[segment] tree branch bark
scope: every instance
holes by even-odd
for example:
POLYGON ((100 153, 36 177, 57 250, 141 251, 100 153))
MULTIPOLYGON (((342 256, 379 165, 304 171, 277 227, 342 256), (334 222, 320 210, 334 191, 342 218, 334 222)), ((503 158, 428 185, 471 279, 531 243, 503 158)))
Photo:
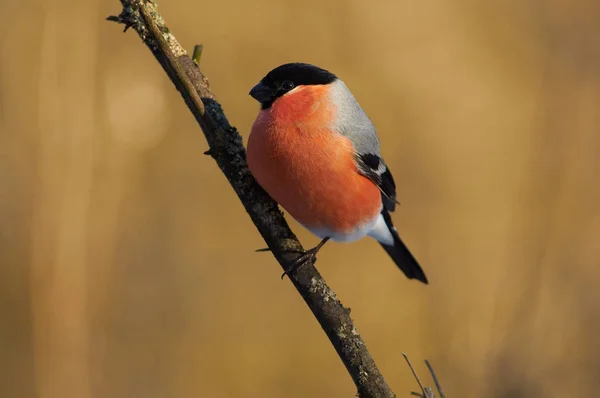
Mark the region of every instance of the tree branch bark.
MULTIPOLYGON (((152 52, 182 96, 203 131, 210 148, 206 153, 213 157, 235 191, 261 235, 284 270, 293 262, 303 248, 289 227, 277 205, 256 182, 247 168, 245 151, 240 134, 231 126, 209 87, 208 81, 197 65, 187 54, 167 27, 162 17, 158 12, 156 0, 120 0, 124 9, 119 16, 111 16, 106 19, 125 24, 125 30, 132 27, 152 52)), ((350 315, 350 310, 342 305, 311 262, 290 275, 290 279, 326 333, 355 383, 360 397, 391 397, 395 396, 382 376, 355 327, 350 315)))

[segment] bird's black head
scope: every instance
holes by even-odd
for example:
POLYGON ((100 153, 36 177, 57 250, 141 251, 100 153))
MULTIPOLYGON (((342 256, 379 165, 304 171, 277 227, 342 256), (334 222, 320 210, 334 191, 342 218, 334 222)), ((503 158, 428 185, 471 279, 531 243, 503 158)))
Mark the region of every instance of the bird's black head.
POLYGON ((335 75, 323 69, 313 65, 304 63, 289 63, 280 66, 270 71, 257 85, 253 87, 249 94, 259 102, 262 109, 267 109, 272 105, 275 100, 298 86, 307 85, 325 85, 334 82, 337 78, 335 75))

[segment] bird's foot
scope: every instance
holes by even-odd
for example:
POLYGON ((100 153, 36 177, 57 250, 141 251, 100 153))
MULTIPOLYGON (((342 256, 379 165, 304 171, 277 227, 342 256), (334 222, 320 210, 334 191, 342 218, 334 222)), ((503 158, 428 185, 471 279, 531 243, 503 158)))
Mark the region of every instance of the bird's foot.
MULTIPOLYGON (((286 249, 285 251, 286 253, 303 254, 307 252, 305 251, 293 249, 286 249)), ((269 248, 267 246, 266 248, 256 249, 255 252, 269 252, 273 251, 269 248)))
POLYGON ((302 252, 302 254, 294 260, 294 262, 288 266, 286 270, 282 273, 281 277, 282 281, 287 274, 288 278, 292 273, 296 272, 305 264, 306 264, 312 260, 316 260, 316 255, 318 251, 317 247, 302 252))
MULTIPOLYGON (((307 252, 303 250, 289 249, 285 249, 284 252, 286 253, 303 254, 307 252)), ((264 247, 261 249, 259 249, 253 250, 257 253, 272 252, 271 248, 269 247, 264 247)))
POLYGON ((312 248, 301 253, 301 255, 295 259, 293 263, 285 270, 281 276, 282 281, 286 275, 290 276, 292 272, 297 272, 300 267, 306 264, 312 260, 316 260, 316 255, 323 246, 330 238, 326 236, 319 244, 312 248))
MULTIPOLYGON (((326 236, 319 244, 314 247, 310 249, 305 251, 293 249, 286 249, 285 252, 290 253, 300 254, 287 268, 281 276, 282 280, 286 275, 290 276, 294 272, 295 272, 303 265, 307 263, 312 260, 316 260, 316 255, 323 246, 330 238, 326 236)), ((256 249, 255 252, 268 252, 272 250, 268 247, 266 248, 256 249)))
MULTIPOLYGON (((296 258, 292 264, 288 268, 281 276, 281 280, 287 275, 289 276, 292 272, 296 271, 305 263, 315 257, 315 256, 318 251, 316 247, 306 251, 293 249, 288 249, 284 251, 287 253, 299 254, 300 256, 296 258)), ((255 252, 271 252, 272 250, 268 248, 256 249, 255 252)))

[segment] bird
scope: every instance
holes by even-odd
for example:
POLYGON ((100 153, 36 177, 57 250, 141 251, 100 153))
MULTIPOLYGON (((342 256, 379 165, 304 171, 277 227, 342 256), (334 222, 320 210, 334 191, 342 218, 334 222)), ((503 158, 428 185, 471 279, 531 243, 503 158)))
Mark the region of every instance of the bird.
POLYGON ((259 102, 260 110, 252 125, 247 144, 247 163, 250 171, 260 186, 302 226, 321 239, 320 243, 299 257, 298 265, 315 256, 328 240, 350 243, 367 236, 376 239, 406 277, 428 284, 424 271, 401 239, 389 215, 396 209, 396 187, 394 179, 380 152, 380 143, 374 125, 343 81, 327 70, 308 63, 294 62, 281 65, 271 70, 250 90, 249 95, 259 102))

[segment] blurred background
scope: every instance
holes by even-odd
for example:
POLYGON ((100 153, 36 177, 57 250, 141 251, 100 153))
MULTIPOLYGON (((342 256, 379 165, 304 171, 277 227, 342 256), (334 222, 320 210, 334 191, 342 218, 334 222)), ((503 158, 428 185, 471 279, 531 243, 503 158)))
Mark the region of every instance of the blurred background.
MULTIPOLYGON (((259 106, 246 93, 271 68, 290 61, 310 62, 334 71, 346 82, 378 128, 384 156, 395 176, 400 204, 394 222, 431 279, 429 287, 406 279, 376 243, 366 239, 352 245, 332 244, 319 254, 318 268, 351 312, 377 364, 400 398, 418 388, 400 354, 406 351, 428 384, 423 358, 431 360, 449 397, 558 397, 595 396, 600 386, 600 181, 600 2, 593 0, 400 1, 314 0, 196 1, 162 0, 159 7, 176 36, 190 51, 197 42, 206 45, 201 65, 230 120, 246 138, 259 106)), ((117 0, 58 1, 0 0, 0 396, 9 398, 178 397, 352 397, 356 390, 321 328, 271 256, 253 251, 265 245, 214 160, 201 154, 208 148, 201 131, 161 68, 135 34, 103 19, 122 10, 117 0)), ((318 240, 289 220, 306 247, 318 240)))

